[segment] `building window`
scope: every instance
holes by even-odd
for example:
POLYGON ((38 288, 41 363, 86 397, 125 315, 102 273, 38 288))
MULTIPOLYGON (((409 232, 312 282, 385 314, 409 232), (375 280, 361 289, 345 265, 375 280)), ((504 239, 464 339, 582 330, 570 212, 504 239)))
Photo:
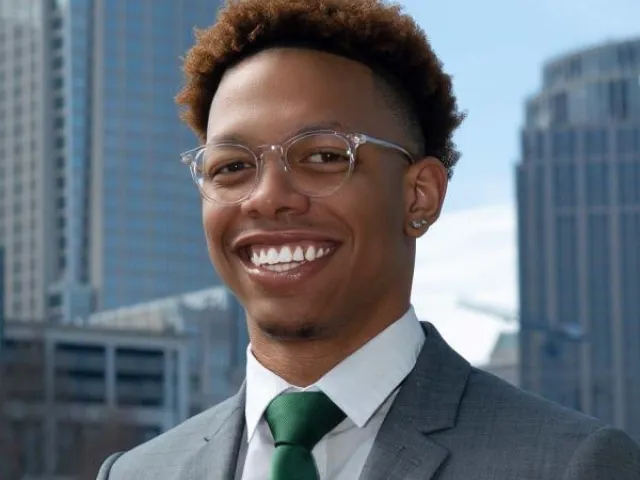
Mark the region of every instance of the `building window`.
POLYGON ((640 164, 636 161, 632 161, 630 162, 622 162, 617 165, 618 173, 618 201, 621 206, 640 206, 640 164))
POLYGON ((640 52, 636 50, 636 45, 630 43, 621 45, 617 49, 617 58, 618 64, 622 69, 633 67, 640 64, 640 55, 638 55, 640 52))
POLYGON ((149 350, 125 348, 118 348, 116 352, 116 378, 117 404, 123 406, 152 406, 159 407, 165 404, 164 391, 164 383, 165 379, 164 370, 165 363, 164 358, 164 352, 159 350, 149 350))
POLYGON ((529 131, 522 134, 522 148, 524 159, 542 159, 545 155, 545 144, 544 146, 545 137, 543 132, 538 130, 534 131, 529 131))
POLYGON ((598 156, 605 155, 609 152, 608 137, 608 132, 603 128, 593 128, 585 130, 584 135, 584 150, 586 155, 591 156, 598 156))
POLYGON ((568 101, 566 92, 562 92, 552 96, 550 99, 550 103, 551 121, 553 125, 560 125, 565 124, 568 120, 569 116, 568 111, 568 101))
POLYGON ((576 220, 574 216, 563 215, 558 217, 556 223, 556 277, 558 281, 557 303, 558 319, 560 322, 575 323, 578 310, 578 282, 577 237, 576 220))
POLYGON ((554 158, 573 158, 576 153, 575 131, 571 130, 561 131, 553 133, 552 140, 552 153, 554 158))
POLYGON ((640 128, 622 128, 617 131, 617 153, 624 155, 640 153, 640 128))
POLYGON ((589 206, 604 206, 609 204, 609 171, 607 163, 593 163, 586 166, 586 201, 589 206))
POLYGON ((628 118, 629 108, 629 92, 627 80, 621 79, 623 80, 614 80, 609 82, 607 88, 607 105, 610 118, 621 120, 628 118))
POLYGON ((554 201, 555 207, 565 207, 574 206, 576 203, 576 179, 575 166, 572 164, 566 164, 562 165, 555 165, 553 171, 553 181, 554 201))
POLYGON ((58 307, 62 305, 62 295, 58 293, 57 294, 53 294, 49 296, 48 306, 53 308, 58 307))

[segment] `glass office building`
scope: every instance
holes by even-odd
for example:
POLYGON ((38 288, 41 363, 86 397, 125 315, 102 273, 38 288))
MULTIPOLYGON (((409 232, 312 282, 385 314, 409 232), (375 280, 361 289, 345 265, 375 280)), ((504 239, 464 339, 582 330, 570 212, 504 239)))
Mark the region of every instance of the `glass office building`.
POLYGON ((521 336, 521 379, 523 387, 624 428, 640 440, 640 238, 640 39, 616 43, 609 43, 553 60, 544 67, 543 89, 526 103, 526 125, 522 133, 522 159, 517 168, 517 185, 519 228, 521 336))
POLYGON ((193 27, 204 27, 214 22, 219 2, 211 0, 0 0, 0 245, 6 249, 6 315, 12 319, 35 320, 50 318, 71 319, 98 310, 109 309, 208 287, 219 283, 206 254, 198 194, 177 155, 196 145, 196 137, 180 123, 173 99, 181 85, 181 57, 194 42, 193 27))

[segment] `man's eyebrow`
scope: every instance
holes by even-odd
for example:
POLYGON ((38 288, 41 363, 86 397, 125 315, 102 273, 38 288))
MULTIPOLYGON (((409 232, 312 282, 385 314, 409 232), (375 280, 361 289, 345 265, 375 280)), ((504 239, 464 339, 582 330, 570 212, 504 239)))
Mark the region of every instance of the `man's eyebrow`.
POLYGON ((294 136, 312 132, 322 130, 332 130, 341 131, 346 133, 349 129, 344 123, 336 121, 326 121, 328 122, 313 123, 315 124, 308 125, 296 131, 289 134, 287 138, 290 138, 294 136))
MULTIPOLYGON (((280 139, 280 141, 285 141, 295 136, 322 130, 333 130, 345 132, 349 132, 348 127, 343 122, 335 121, 328 121, 310 124, 289 133, 287 135, 280 139)), ((257 142, 242 134, 235 132, 230 132, 217 135, 213 135, 207 139, 207 144, 211 144, 230 143, 244 145, 264 144, 266 142, 257 142)))

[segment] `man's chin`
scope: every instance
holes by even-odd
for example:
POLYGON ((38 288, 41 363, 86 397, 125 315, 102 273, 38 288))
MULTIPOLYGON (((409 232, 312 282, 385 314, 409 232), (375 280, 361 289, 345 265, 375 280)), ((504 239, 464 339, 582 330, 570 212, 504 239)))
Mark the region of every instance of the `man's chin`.
POLYGON ((261 332, 266 336, 275 340, 284 342, 291 341, 299 341, 303 340, 308 341, 322 339, 326 334, 326 327, 317 322, 310 321, 300 322, 290 322, 279 320, 268 320, 256 321, 256 325, 261 332))

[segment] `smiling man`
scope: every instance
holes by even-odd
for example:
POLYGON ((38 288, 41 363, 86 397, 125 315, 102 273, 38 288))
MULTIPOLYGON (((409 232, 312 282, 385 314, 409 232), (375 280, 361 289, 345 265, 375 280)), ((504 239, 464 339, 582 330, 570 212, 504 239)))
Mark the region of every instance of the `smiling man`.
POLYGON ((203 225, 214 268, 245 307, 250 338, 245 384, 235 396, 132 451, 112 456, 104 463, 98 478, 116 480, 206 480, 235 478, 245 480, 376 480, 399 479, 477 480, 548 479, 640 479, 640 453, 637 446, 621 432, 527 394, 471 366, 447 345, 432 325, 416 320, 410 301, 416 242, 438 218, 457 154, 451 139, 461 119, 448 77, 419 27, 399 9, 377 0, 241 0, 229 2, 214 26, 201 32, 185 60, 186 84, 177 101, 185 107, 184 118, 201 139, 203 145, 182 155, 202 195, 203 225))

